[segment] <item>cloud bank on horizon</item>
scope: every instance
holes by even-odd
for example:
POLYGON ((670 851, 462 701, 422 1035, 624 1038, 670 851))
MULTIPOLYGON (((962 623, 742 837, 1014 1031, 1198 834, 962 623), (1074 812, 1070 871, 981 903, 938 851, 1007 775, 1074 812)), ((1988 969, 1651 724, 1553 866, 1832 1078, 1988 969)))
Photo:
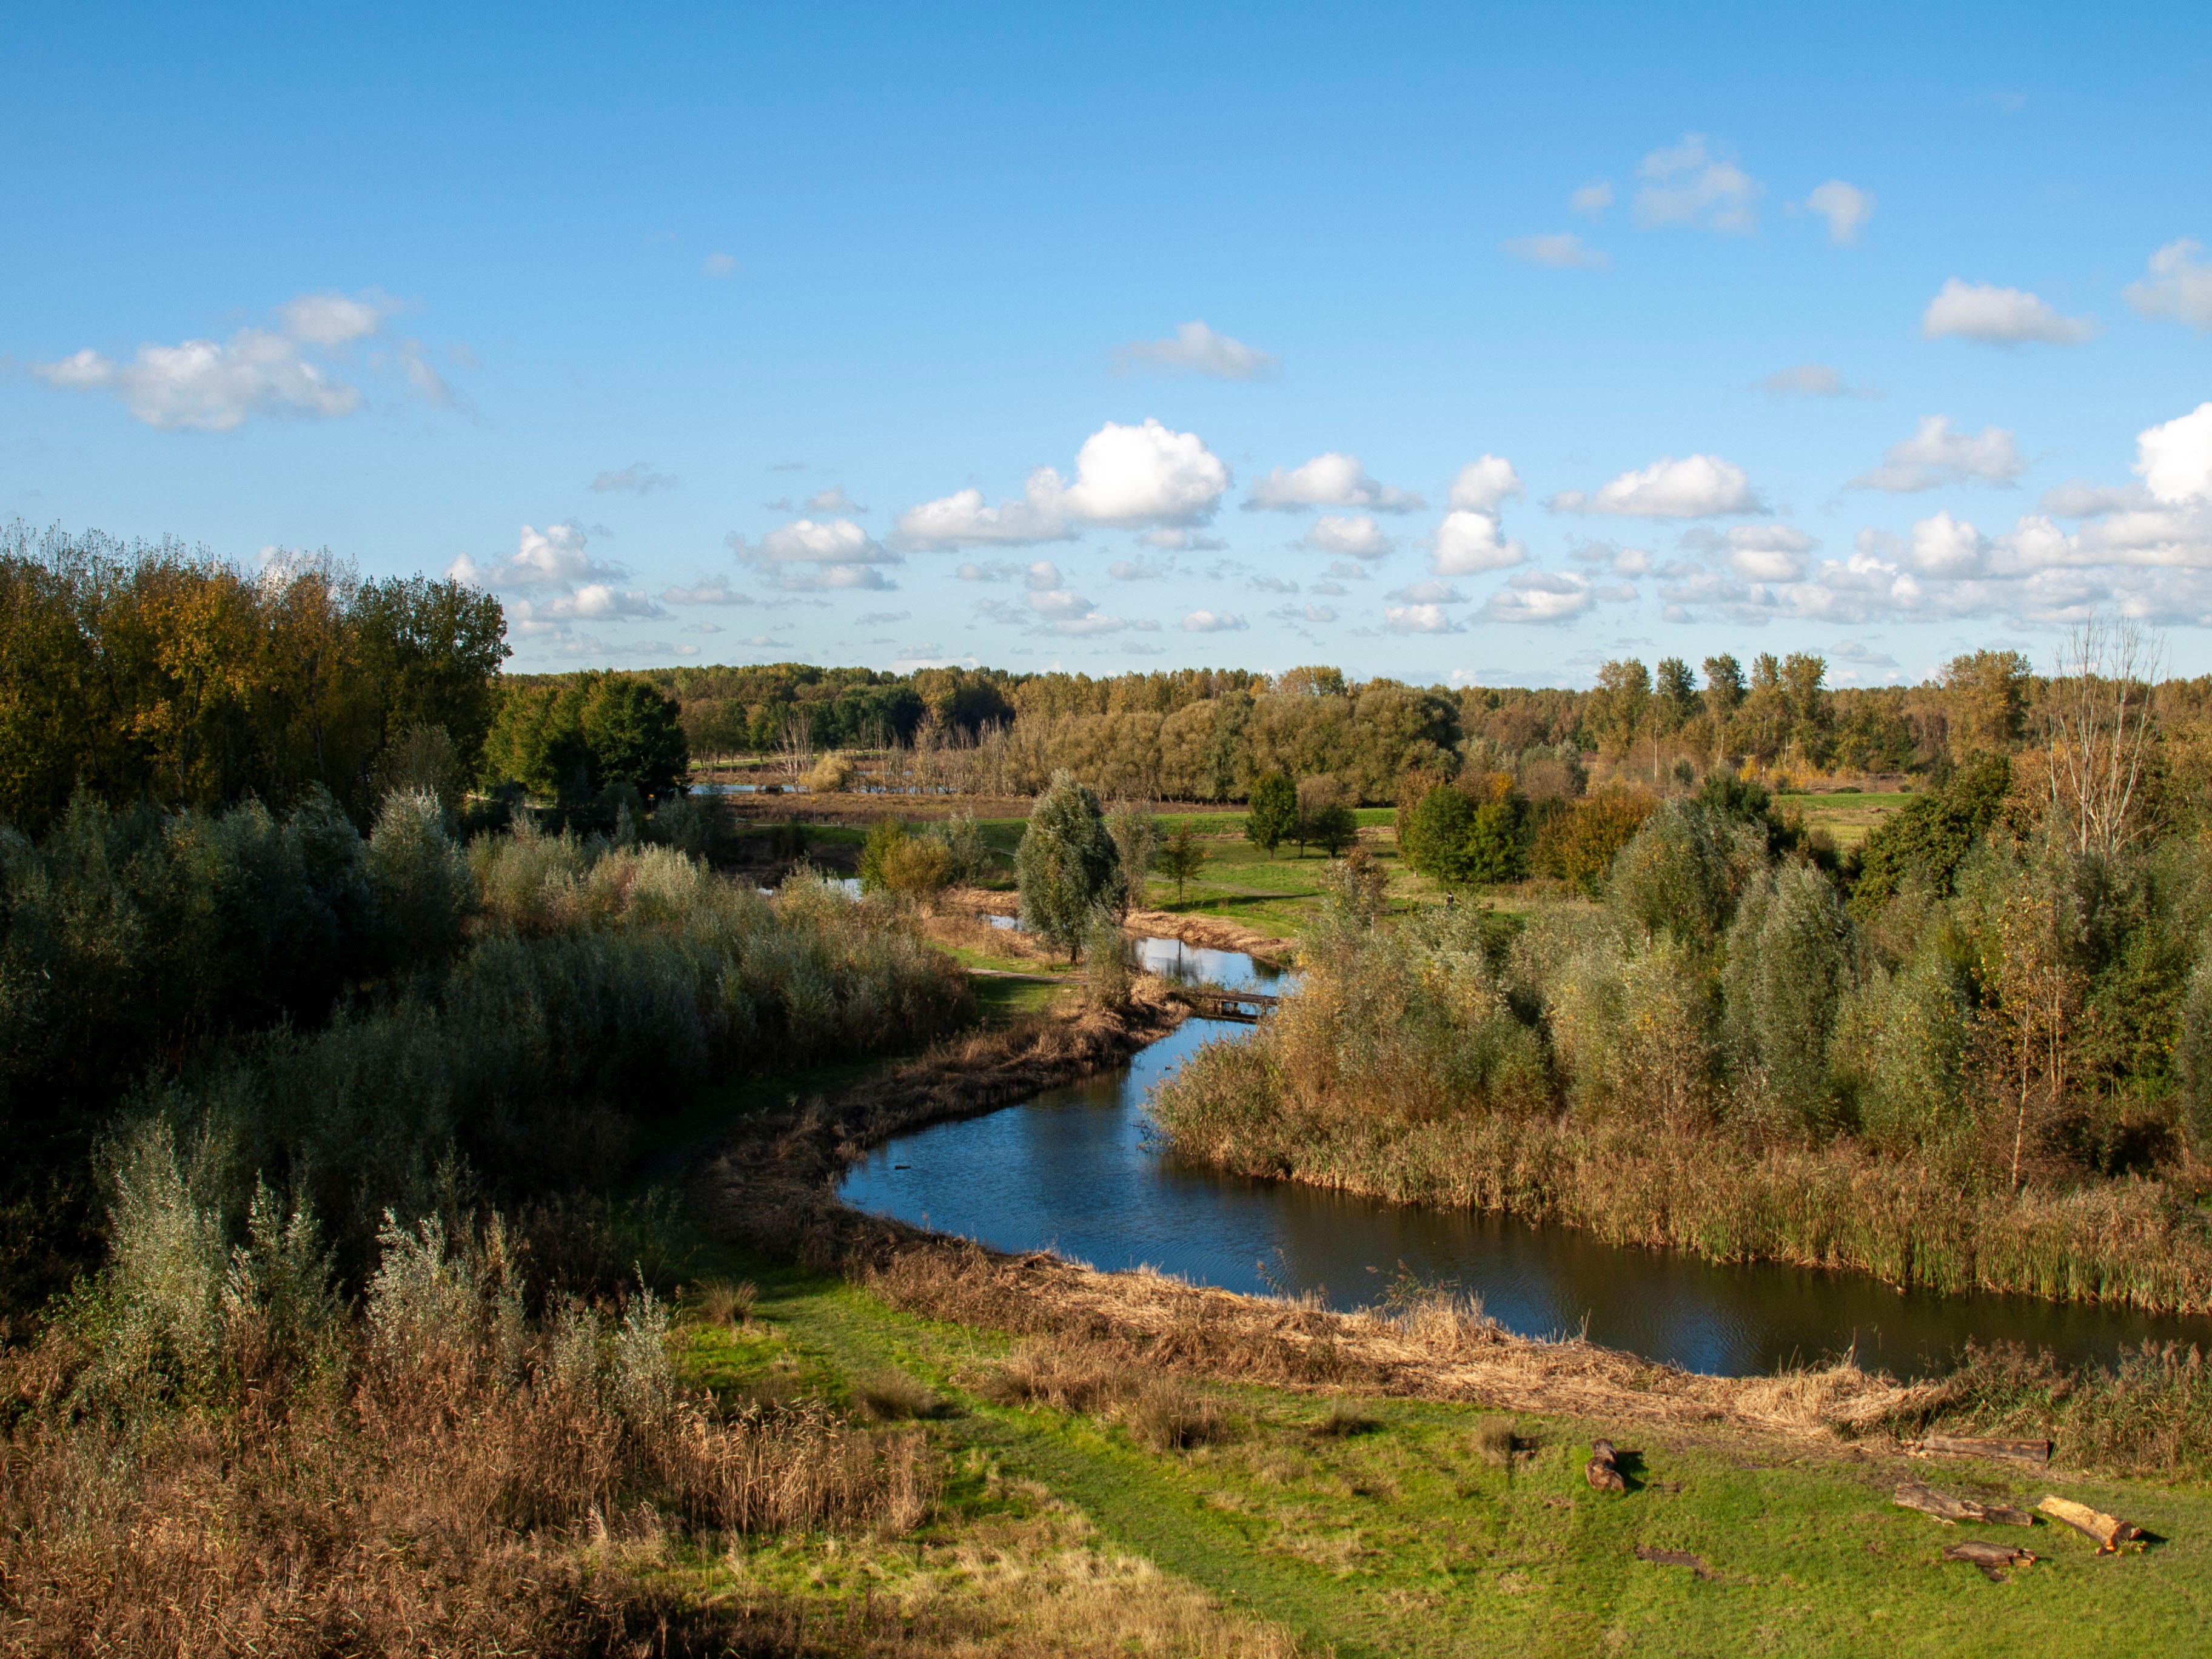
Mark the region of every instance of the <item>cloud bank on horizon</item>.
MULTIPOLYGON (((117 153, 196 165, 242 144, 247 182, 220 236, 172 220, 151 183, 75 157, 15 191, 20 214, 95 256, 16 272, 0 364, 0 480, 17 515, 246 549, 325 544, 370 572, 432 570, 501 595, 521 667, 676 660, 964 661, 1076 668, 1332 659, 1362 675, 1577 680, 1623 650, 1694 657, 1747 631, 1830 653, 1841 680, 1915 678, 1957 649, 2001 641, 2047 657, 2057 629, 2103 613, 2168 628, 2177 665, 2212 670, 2212 192, 2165 88, 2212 23, 2172 16, 2095 46, 2022 46, 2015 92, 1962 78, 1944 109, 1925 108, 1921 71, 1871 46, 1772 106, 1748 58, 1694 81, 1695 122, 1661 116, 1645 90, 1680 49, 1656 27, 1596 46, 1555 19, 1503 52, 1493 116, 1523 143, 1454 137, 1418 94, 1448 85, 1456 21, 1389 94, 1340 86, 1327 33, 1287 23, 1265 77, 1194 105, 1188 76, 1101 24, 1067 22, 1066 98, 1040 111, 986 71, 1012 48, 975 30, 889 19, 837 93, 797 76, 777 94, 782 121, 732 112, 760 164, 742 188, 721 175, 716 130, 673 95, 626 128, 591 105, 538 154, 489 138, 522 102, 431 74, 418 94, 481 188, 469 202, 372 183, 340 139, 215 93, 295 70, 302 96, 340 105, 366 83, 282 29, 236 64, 190 45, 123 51, 117 153), (1091 156, 1102 110, 1175 111, 1185 124, 1176 156, 1091 156), (929 63, 967 64, 963 102, 876 108, 929 63), (653 180, 619 210, 569 183, 584 153, 653 180), (100 258, 106 224, 168 222, 161 262, 100 258), (2038 89, 2106 52, 2135 77, 2125 92, 2038 89), (1867 133, 1866 114, 1914 107, 1932 131, 1909 151, 1867 133), (562 205, 560 248, 501 192, 562 205), (156 118, 190 95, 206 130, 156 118)), ((703 88, 746 51, 769 66, 817 61, 828 24, 800 20, 775 42, 705 28, 690 66, 548 44, 533 68, 547 89, 703 88)), ((58 16, 25 42, 28 66, 84 50, 82 24, 58 16)), ((0 131, 35 131, 48 95, 33 88, 0 131)), ((393 119, 392 154, 426 161, 435 147, 393 119)), ((1777 52, 1798 23, 1758 24, 1777 52)))

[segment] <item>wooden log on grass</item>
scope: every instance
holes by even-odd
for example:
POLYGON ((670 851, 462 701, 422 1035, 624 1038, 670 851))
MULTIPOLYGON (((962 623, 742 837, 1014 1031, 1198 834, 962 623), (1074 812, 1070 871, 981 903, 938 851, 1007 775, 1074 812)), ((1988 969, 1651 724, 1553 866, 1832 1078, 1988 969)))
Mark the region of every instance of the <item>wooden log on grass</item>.
POLYGON ((2033 1553, 2020 1547, 1978 1540, 1965 1540, 1946 1546, 1942 1553, 1944 1561, 1964 1561, 1972 1564, 1991 1582, 2005 1582, 2005 1568, 2032 1564, 2037 1558, 2033 1553))
POLYGON ((2048 1494, 2038 1504, 2039 1511, 2084 1534, 2096 1542, 2099 1554, 2113 1553, 2124 1549, 2141 1550, 2144 1547, 2142 1528, 2081 1504, 2048 1494))
POLYGON ((1895 1504, 1929 1515, 1948 1526, 1966 1521, 2027 1527, 2033 1525, 2033 1515, 2006 1504, 1986 1504, 1977 1499, 1958 1497, 1916 1481, 1899 1484, 1893 1500, 1895 1504))
POLYGON ((1905 1442, 1902 1448, 1909 1456, 1967 1455, 2048 1465, 2054 1444, 2049 1439, 2020 1440, 1930 1435, 1916 1441, 1905 1442))
POLYGON ((1617 1464, 1619 1454, 1610 1441, 1598 1440, 1593 1443, 1592 1455, 1585 1467, 1585 1478, 1593 1490, 1626 1492, 1626 1480, 1617 1464))

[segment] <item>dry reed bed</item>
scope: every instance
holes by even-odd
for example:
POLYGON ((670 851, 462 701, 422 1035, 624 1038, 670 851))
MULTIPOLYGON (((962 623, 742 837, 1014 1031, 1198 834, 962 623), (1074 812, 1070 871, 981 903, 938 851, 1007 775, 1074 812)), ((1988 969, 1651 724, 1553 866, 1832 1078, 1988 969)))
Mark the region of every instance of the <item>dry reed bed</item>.
POLYGON ((2184 1314, 2212 1312, 2212 1241, 2201 1216, 2165 1182, 2130 1177, 2061 1188, 1969 1190, 1924 1164, 1878 1155, 1847 1143, 1751 1146, 1723 1135, 1677 1133, 1652 1123, 1474 1112, 1420 1121, 1298 1108, 1260 1079, 1267 1062, 1260 1055, 1215 1047, 1194 1058, 1162 1095, 1158 1115, 1181 1156, 1243 1175, 1284 1179, 1400 1203, 1495 1212, 1584 1230, 1612 1244, 1687 1249, 1719 1262, 1763 1260, 1867 1273, 1890 1285, 1951 1294, 1983 1290, 2184 1314))
POLYGON ((1245 953, 1269 966, 1287 969, 1294 963, 1300 947, 1296 941, 1273 936, 1231 921, 1211 915, 1133 908, 1123 918, 1126 930, 1135 935, 1178 939, 1186 944, 1208 949, 1245 953))

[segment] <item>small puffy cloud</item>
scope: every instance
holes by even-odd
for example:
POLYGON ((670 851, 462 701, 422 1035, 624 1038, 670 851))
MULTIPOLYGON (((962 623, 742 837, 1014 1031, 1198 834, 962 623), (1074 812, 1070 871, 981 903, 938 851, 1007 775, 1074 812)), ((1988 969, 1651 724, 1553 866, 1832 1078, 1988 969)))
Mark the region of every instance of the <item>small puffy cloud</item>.
POLYGON ((1504 538, 1498 517, 1488 512, 1462 508, 1448 514, 1434 535, 1432 571, 1442 576, 1470 574, 1508 568, 1522 563, 1527 556, 1522 544, 1504 538))
POLYGON ((1467 597, 1448 581, 1431 579, 1392 592, 1388 598, 1417 605, 1448 605, 1467 603, 1467 597))
POLYGON ((1341 556, 1367 559, 1381 558, 1394 550, 1397 543, 1384 534, 1376 520, 1367 515, 1321 515, 1302 538, 1304 545, 1314 550, 1341 556))
POLYGON ((1528 571, 1518 574, 1486 602, 1481 613, 1487 620, 1526 624, 1563 623, 1590 609, 1596 597, 1589 579, 1571 573, 1528 571))
POLYGON ((464 553, 447 570, 447 579, 498 591, 511 592, 587 583, 607 584, 620 580, 625 574, 619 565, 602 564, 589 555, 586 532, 574 522, 552 523, 542 532, 526 523, 520 528, 517 552, 485 568, 464 553))
POLYGON ((2212 501, 2212 401, 2207 401, 2189 414, 2138 434, 2138 461, 2135 468, 2152 495, 2162 503, 2178 504, 2212 501))
MULTIPOLYGON (((377 336, 398 304, 374 292, 355 297, 327 291, 300 296, 278 309, 279 328, 241 328, 226 340, 191 339, 173 346, 146 343, 127 362, 88 348, 58 361, 28 365, 31 376, 55 390, 112 393, 136 420, 163 430, 230 431, 253 417, 325 419, 350 416, 365 405, 364 393, 327 362, 328 355, 377 336)), ((408 339, 369 356, 368 366, 378 373, 396 373, 417 396, 437 407, 452 407, 459 401, 428 360, 421 341, 408 339)))
POLYGON ((379 332, 385 320, 399 308, 397 302, 376 293, 351 297, 334 291, 299 296, 278 309, 285 333, 296 341, 330 348, 367 338, 379 332))
POLYGON ((1609 263, 1609 254, 1586 246, 1576 233, 1564 232, 1510 239, 1500 245, 1508 254, 1528 262, 1558 269, 1589 268, 1601 267, 1609 263))
POLYGON ((988 507, 980 491, 971 488, 900 513, 896 532, 902 546, 943 550, 988 544, 1020 545, 1072 538, 1079 523, 1128 528, 1183 526, 1210 519, 1231 483, 1230 471, 1195 434, 1177 432, 1149 417, 1140 426, 1107 422, 1081 446, 1072 485, 1051 467, 1038 468, 1025 483, 1024 499, 988 507))
POLYGON ((1613 188, 1610 179, 1601 179, 1590 182, 1577 189, 1571 196, 1569 204, 1571 211, 1595 216, 1601 214, 1613 203, 1613 188))
POLYGON ((1111 579, 1120 581, 1131 581, 1163 579, 1170 574, 1170 567, 1140 558, 1134 560, 1116 561, 1109 566, 1107 573, 1111 579))
POLYGON ((689 587, 671 586, 659 597, 664 603, 678 605, 744 605, 755 603, 750 596, 732 588, 726 581, 720 579, 708 579, 689 587))
POLYGON ((1922 331, 1928 339, 1958 337, 1984 343, 2009 346, 2029 343, 2078 344, 2095 336, 2101 327, 2094 317, 2067 318, 2032 292, 1985 284, 1970 285, 1955 277, 1948 279, 1923 314, 1922 331))
POLYGON ((1243 630, 1249 626, 1245 619, 1234 614, 1202 609, 1191 611, 1183 619, 1181 624, 1182 631, 1192 633, 1206 633, 1243 630))
POLYGON ((726 539, 741 562, 752 565, 775 585, 787 591, 880 590, 895 586, 879 567, 899 562, 899 555, 882 546, 851 520, 816 520, 803 519, 772 530, 751 545, 735 533, 726 539))
POLYGON ((1837 179, 1818 185, 1808 197, 1804 206, 1826 220, 1832 241, 1841 246, 1856 242, 1859 228, 1873 213, 1875 200, 1872 194, 1837 179))
POLYGON ((1667 456, 1646 468, 1623 473, 1593 493, 1574 490, 1561 492, 1547 503, 1553 511, 1636 517, 1686 519, 1764 513, 1767 509, 1751 487, 1743 471, 1717 456, 1694 454, 1680 459, 1667 456))
POLYGON ((130 362, 118 362, 88 348, 60 361, 31 365, 29 373, 44 384, 57 390, 112 392, 135 419, 161 430, 232 431, 252 415, 284 418, 333 418, 353 414, 364 402, 360 388, 335 378, 305 356, 297 342, 270 331, 251 328, 240 331, 225 342, 188 340, 177 346, 143 345, 130 362))
POLYGON ((1280 369, 1279 358, 1213 330, 1201 319, 1180 325, 1173 336, 1166 339, 1131 343, 1118 349, 1114 357, 1120 373, 1142 372, 1240 380, 1272 379, 1280 369))
POLYGON ((1940 415, 1922 416, 1915 434, 1886 450, 1882 464, 1852 481, 1850 487, 1898 493, 1914 493, 1946 485, 1975 481, 2008 486, 2016 481, 2024 467, 2012 432, 1990 425, 1977 435, 1953 428, 1948 417, 1940 415))
POLYGON ((2203 247, 2193 240, 2182 238, 2158 250, 2149 259, 2150 276, 2129 286, 2124 292, 2124 300, 2142 316, 2154 320, 2171 320, 2187 324, 2201 331, 2212 330, 2212 262, 2201 258, 2203 247))
POLYGON ((1753 383, 1750 388, 1778 399, 1795 398, 1878 398, 1882 395, 1878 390, 1849 385, 1840 373, 1832 366, 1808 362, 1779 370, 1753 383))
POLYGON ((1776 525, 1732 527, 1725 538, 1729 567, 1738 574, 1753 580, 1777 581, 1795 580, 1803 574, 1807 555, 1819 545, 1815 538, 1790 526, 1776 525))
POLYGON ((1986 567, 1990 544, 1972 523, 1955 519, 1947 509, 1913 525, 1908 549, 1910 562, 1922 574, 1949 580, 1981 574, 1986 567))
POLYGON ((1203 520, 1212 514, 1231 483, 1229 471, 1195 434, 1174 431, 1150 417, 1139 427, 1108 422, 1085 441, 1077 457, 1077 478, 1061 497, 1070 513, 1089 523, 1109 526, 1182 525, 1203 520))
POLYGON ((654 617, 665 614, 647 593, 636 589, 619 589, 609 584, 590 583, 549 597, 509 600, 505 607, 509 617, 527 623, 566 623, 580 620, 598 621, 634 617, 654 617))
POLYGON ((1295 594, 1300 591, 1298 583, 1275 575, 1261 574, 1249 577, 1249 585, 1256 591, 1282 594, 1295 594))
POLYGON ((1698 226, 1728 234, 1747 234, 1757 227, 1755 204, 1763 188, 1731 161, 1717 155, 1704 135, 1687 132, 1675 146, 1650 153, 1638 167, 1641 184, 1633 202, 1636 223, 1645 228, 1674 225, 1698 226))
POLYGON ((1462 467, 1451 483, 1448 505, 1452 508, 1492 513, 1506 500, 1517 498, 1523 494, 1523 486, 1512 464, 1506 459, 1486 453, 1462 467))
POLYGON ((1073 538, 1078 531, 1060 511, 1054 490, 1039 487, 1047 476, 1054 487, 1058 478, 1047 469, 1031 477, 1031 493, 1024 499, 988 507, 981 490, 971 487, 905 510, 896 519, 896 536, 902 545, 921 550, 945 550, 991 545, 1020 546, 1073 538))
POLYGON ((655 471, 648 462, 637 461, 621 470, 602 471, 596 474, 588 487, 595 493, 626 492, 643 495, 661 489, 673 489, 681 482, 677 477, 655 471))
POLYGON ((1384 611, 1384 626, 1389 632, 1403 635, 1435 635, 1464 631, 1463 625, 1435 603, 1387 606, 1384 611))
POLYGON ((1255 481, 1244 506, 1247 510, 1269 509, 1294 512, 1316 507, 1335 506, 1386 512, 1415 511, 1425 504, 1420 495, 1378 483, 1366 473, 1358 457, 1342 452, 1327 452, 1291 469, 1278 467, 1255 481))
POLYGON ((708 254, 702 261, 701 269, 703 275, 718 280, 730 277, 738 269, 738 263, 734 257, 724 252, 714 252, 708 254))

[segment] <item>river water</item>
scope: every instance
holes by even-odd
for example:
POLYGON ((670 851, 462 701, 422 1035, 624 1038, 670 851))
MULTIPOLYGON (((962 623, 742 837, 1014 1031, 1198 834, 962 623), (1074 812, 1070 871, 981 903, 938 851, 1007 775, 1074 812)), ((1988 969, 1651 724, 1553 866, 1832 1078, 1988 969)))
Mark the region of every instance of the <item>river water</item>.
MULTIPOLYGON (((854 1206, 1010 1250, 1047 1249, 1107 1270, 1146 1266, 1238 1292, 1317 1291, 1340 1310, 1378 1304, 1401 1274, 1479 1296, 1489 1315, 1524 1336, 1574 1334, 1701 1373, 1752 1375, 1856 1349, 1861 1364, 1911 1378, 1947 1370, 1969 1337, 2050 1349, 2064 1363, 2110 1362, 2124 1346, 2154 1340, 2191 1341, 2212 1349, 2212 1320, 2166 1318, 2014 1297, 1900 1294, 1861 1275, 1759 1264, 1721 1267, 1683 1253, 1611 1247, 1573 1229, 1534 1226, 1504 1217, 1388 1204, 1285 1182, 1262 1182, 1180 1164, 1154 1146, 1144 1106, 1149 1091, 1205 1042, 1243 1036, 1243 1028, 1194 1019, 1137 1054, 1128 1066, 984 1116, 928 1127, 878 1147, 846 1178, 842 1194, 854 1206)), ((1145 966, 1237 988, 1281 990, 1286 982, 1246 957, 1154 939, 1138 943, 1145 966)))

